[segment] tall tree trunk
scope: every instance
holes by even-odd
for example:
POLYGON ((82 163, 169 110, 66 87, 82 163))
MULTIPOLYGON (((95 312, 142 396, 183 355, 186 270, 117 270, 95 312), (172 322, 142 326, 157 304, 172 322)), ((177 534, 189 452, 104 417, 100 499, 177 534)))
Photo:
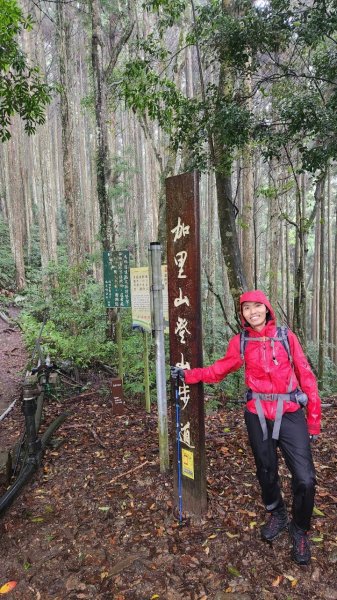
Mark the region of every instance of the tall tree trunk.
POLYGON ((115 248, 116 234, 111 205, 108 192, 111 173, 108 150, 108 142, 107 125, 108 121, 107 102, 107 90, 105 73, 104 68, 104 43, 102 31, 101 15, 102 11, 100 0, 90 0, 90 6, 92 25, 91 56, 93 75, 96 130, 96 168, 97 190, 100 212, 100 228, 101 240, 104 250, 110 250, 115 248))
POLYGON ((24 252, 25 206, 20 172, 19 153, 17 150, 20 146, 21 141, 20 137, 21 123, 19 117, 14 117, 12 121, 11 132, 11 137, 6 143, 6 151, 4 153, 5 199, 8 217, 9 231, 12 254, 14 259, 15 267, 16 290, 21 291, 25 288, 26 280, 24 258, 24 252))
POLYGON ((333 356, 335 365, 337 366, 337 304, 336 300, 337 296, 337 205, 335 211, 335 239, 334 260, 335 264, 333 281, 334 279, 334 301, 333 305, 334 309, 334 319, 333 340, 333 346, 334 352, 333 356))
POLYGON ((138 265, 144 266, 145 262, 145 247, 146 223, 148 215, 146 209, 145 192, 143 175, 144 171, 142 136, 142 132, 137 119, 134 116, 133 121, 133 130, 135 154, 135 165, 136 167, 134 177, 134 191, 135 213, 136 216, 135 223, 137 246, 138 265))
MULTIPOLYGON (((290 277, 291 279, 290 270, 290 259, 289 228, 289 224, 287 219, 285 222, 285 245, 286 267, 286 309, 288 322, 289 324, 293 322, 292 304, 290 300, 290 277)), ((288 214, 289 206, 289 199, 287 194, 286 199, 286 214, 288 214)))
MULTIPOLYGON (((34 195, 38 210, 41 262, 42 269, 46 272, 49 262, 57 263, 57 235, 56 212, 56 205, 55 198, 53 194, 52 177, 51 175, 50 140, 49 136, 50 128, 49 118, 47 113, 46 122, 39 130, 31 141, 32 154, 33 158, 32 171, 34 186, 34 195)), ((44 272, 44 281, 48 286, 49 280, 48 276, 44 272)))
POLYGON ((313 277, 313 289, 312 300, 311 319, 312 339, 314 343, 317 343, 319 339, 319 313, 320 315, 319 306, 319 291, 320 271, 319 250, 320 252, 321 238, 320 239, 321 230, 319 220, 319 216, 318 212, 316 216, 315 231, 314 254, 313 277))
POLYGON ((279 212, 277 198, 277 192, 275 184, 276 175, 274 161, 270 161, 269 166, 269 188, 274 191, 269 196, 269 217, 268 221, 269 241, 270 239, 269 246, 270 250, 269 255, 269 298, 272 306, 277 306, 278 292, 278 267, 280 251, 280 239, 279 216, 279 212))
MULTIPOLYGON (((56 216, 58 203, 57 193, 55 192, 58 170, 52 158, 52 153, 54 122, 57 118, 57 112, 54 105, 47 108, 45 114, 45 123, 39 126, 35 134, 26 140, 28 155, 23 161, 30 166, 27 175, 29 193, 25 193, 26 205, 30 194, 32 194, 38 215, 39 231, 39 240, 43 281, 47 288, 52 281, 47 271, 48 263, 57 263, 57 220, 56 216)), ((37 33, 37 40, 33 44, 33 37, 25 33, 23 40, 25 51, 42 67, 43 72, 47 72, 44 38, 41 29, 37 33)), ((36 6, 31 5, 30 9, 36 20, 38 20, 39 12, 36 6)))
MULTIPOLYGON (((244 272, 236 227, 236 208, 233 202, 232 184, 231 177, 232 159, 222 140, 216 134, 212 135, 208 131, 208 141, 215 175, 222 253, 226 264, 229 284, 232 296, 237 310, 240 295, 244 289, 248 289, 244 272)), ((227 98, 232 98, 234 90, 234 84, 233 75, 228 70, 225 64, 221 63, 220 67, 217 93, 221 104, 227 98)), ((196 43, 197 57, 202 97, 205 101, 206 97, 204 75, 202 66, 200 48, 196 43)), ((223 0, 223 9, 227 12, 231 7, 231 0, 223 0)), ((193 20, 195 24, 195 9, 193 0, 191 1, 193 20)))
MULTIPOLYGON (((243 269, 248 289, 253 289, 254 285, 254 181, 253 158, 253 149, 252 144, 248 143, 243 150, 242 165, 242 210, 241 214, 242 232, 242 255, 243 269)), ((244 94, 247 99, 246 104, 247 110, 252 111, 252 86, 251 75, 247 74, 243 82, 244 90, 244 94)), ((246 66, 252 65, 250 56, 246 66)))
MULTIPOLYGON (((233 202, 231 171, 232 162, 228 155, 228 150, 224 147, 221 139, 214 135, 210 141, 211 151, 215 173, 220 233, 223 256, 226 264, 229 283, 232 296, 238 310, 238 305, 239 297, 243 290, 247 289, 247 282, 245 277, 239 245, 236 227, 236 222, 237 210, 233 202)), ((218 92, 220 97, 226 96, 232 92, 233 82, 224 65, 220 65, 220 70, 218 92)))
POLYGON ((329 167, 327 179, 327 225, 328 247, 328 256, 327 287, 327 314, 328 350, 328 354, 331 360, 333 360, 333 334, 335 326, 334 315, 334 298, 333 291, 334 293, 333 266, 333 253, 332 234, 333 226, 332 222, 331 199, 331 170, 329 167))
MULTIPOLYGON (((326 322, 325 318, 326 310, 325 281, 325 243, 321 243, 320 246, 319 257, 320 267, 319 290, 319 304, 320 308, 319 321, 319 341, 318 364, 318 381, 319 389, 323 390, 324 368, 326 329, 326 322)), ((320 232, 321 240, 325 240, 325 233, 326 229, 325 224, 325 205, 324 190, 323 188, 321 197, 320 216, 320 232)))
MULTIPOLYGON (((114 221, 111 201, 109 197, 109 186, 111 182, 111 172, 109 156, 108 135, 107 79, 112 73, 121 50, 131 34, 133 23, 132 18, 126 27, 117 37, 114 33, 113 42, 110 46, 107 67, 104 63, 105 49, 105 42, 102 19, 102 6, 100 0, 89 0, 92 30, 91 34, 91 59, 93 78, 95 113, 96 137, 96 172, 97 194, 100 212, 100 232, 103 249, 107 251, 115 249, 116 243, 116 230, 114 221)), ((118 311, 114 309, 107 309, 107 335, 116 340, 116 324, 118 317, 118 311)))
POLYGON ((238 243, 235 221, 235 210, 232 201, 232 192, 231 177, 217 172, 215 173, 217 196, 220 234, 222 245, 222 253, 227 268, 227 272, 231 293, 235 302, 238 302, 239 297, 243 290, 247 289, 247 286, 243 270, 238 243))
POLYGON ((314 220, 318 208, 323 197, 326 175, 324 171, 316 183, 315 192, 315 205, 308 220, 303 213, 303 207, 301 195, 301 191, 297 181, 297 208, 298 212, 297 231, 297 237, 299 245, 299 258, 296 270, 294 301, 294 328, 301 340, 304 349, 306 349, 307 338, 306 319, 306 312, 307 300, 305 276, 305 269, 307 246, 307 232, 314 220))
POLYGON ((294 284, 295 288, 294 293, 294 328, 302 343, 304 349, 306 349, 307 336, 306 335, 306 297, 305 274, 305 236, 306 238, 301 208, 302 200, 299 187, 296 194, 296 213, 297 233, 296 244, 297 250, 296 255, 297 263, 295 271, 295 277, 294 284))
MULTIPOLYGON (((206 250, 204 257, 206 254, 206 259, 204 263, 204 267, 206 271, 208 280, 213 288, 215 288, 216 270, 216 242, 218 238, 217 232, 216 205, 214 194, 214 177, 212 172, 208 172, 206 178, 206 216, 207 229, 206 250)), ((216 298, 214 293, 210 292, 208 284, 208 291, 206 301, 208 325, 208 341, 207 346, 209 354, 212 358, 215 350, 215 316, 216 298)))
POLYGON ((243 151, 242 167, 242 211, 241 215, 242 237, 242 255, 243 269, 248 289, 253 289, 254 285, 254 204, 254 184, 252 148, 248 144, 243 151))
POLYGON ((77 74, 76 70, 77 62, 72 51, 74 40, 73 20, 70 19, 69 8, 62 0, 57 0, 57 12, 59 67, 61 88, 60 99, 61 116, 64 193, 67 221, 67 236, 69 261, 71 265, 78 265, 84 258, 84 239, 83 217, 81 207, 80 169, 78 157, 78 147, 77 142, 78 130, 76 114, 76 92, 77 74))

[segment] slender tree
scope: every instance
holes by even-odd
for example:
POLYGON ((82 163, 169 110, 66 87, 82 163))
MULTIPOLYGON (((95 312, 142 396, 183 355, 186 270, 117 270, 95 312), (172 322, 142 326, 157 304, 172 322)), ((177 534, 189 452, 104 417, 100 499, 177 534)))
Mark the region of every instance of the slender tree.
MULTIPOLYGON (((325 284, 326 266, 326 256, 325 249, 326 247, 325 243, 321 243, 319 253, 320 270, 319 287, 319 342, 318 365, 318 378, 319 388, 323 390, 324 368, 325 349, 326 335, 326 303, 325 294, 326 288, 325 284)), ((321 240, 325 240, 325 235, 326 229, 325 218, 326 218, 324 189, 323 188, 320 205, 320 234, 321 240)))
POLYGON ((63 173, 64 181, 64 196, 66 209, 68 254, 70 265, 79 265, 84 259, 84 239, 83 216, 81 199, 80 166, 78 159, 78 150, 77 139, 78 131, 76 125, 76 83, 78 79, 74 48, 75 34, 78 25, 74 11, 61 0, 57 0, 56 4, 57 22, 57 44, 59 63, 59 80, 61 85, 60 98, 62 142, 63 173))
POLYGON ((51 87, 45 83, 44 78, 37 66, 32 66, 21 49, 18 39, 20 32, 33 26, 31 16, 25 17, 16 0, 0 0, 0 124, 0 140, 4 141, 9 138, 11 134, 10 125, 13 114, 19 114, 24 121, 26 133, 33 133, 37 125, 44 122, 44 111, 51 98, 51 87))
POLYGON ((110 28, 109 36, 104 29, 102 20, 103 8, 100 0, 90 0, 89 5, 90 9, 92 30, 91 43, 91 58, 93 75, 96 130, 96 169, 97 191, 100 210, 101 228, 101 239, 104 250, 114 249, 116 244, 116 233, 109 193, 109 186, 111 182, 111 165, 109 157, 108 134, 108 124, 109 120, 108 109, 108 95, 107 82, 116 64, 119 54, 130 36, 133 26, 133 18, 130 10, 125 25, 123 13, 119 12, 107 14, 110 28))

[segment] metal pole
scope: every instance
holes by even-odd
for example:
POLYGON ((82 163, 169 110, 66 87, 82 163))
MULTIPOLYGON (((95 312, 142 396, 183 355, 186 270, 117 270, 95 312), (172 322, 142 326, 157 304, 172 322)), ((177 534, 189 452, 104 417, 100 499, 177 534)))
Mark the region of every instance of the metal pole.
POLYGON ((145 407, 147 412, 150 413, 151 411, 150 384, 149 381, 149 367, 148 336, 147 331, 143 330, 143 349, 144 371, 144 378, 145 400, 145 407))
POLYGON ((25 417, 26 437, 27 441, 28 457, 28 461, 39 463, 41 456, 41 442, 38 438, 35 420, 36 408, 37 408, 36 404, 37 396, 39 392, 37 385, 36 377, 26 377, 23 386, 23 398, 22 411, 25 417))
POLYGON ((161 245, 157 242, 152 242, 149 248, 149 261, 151 269, 151 282, 150 286, 151 292, 153 311, 153 327, 155 339, 156 355, 156 371, 157 393, 158 415, 159 439, 160 471, 165 473, 169 467, 168 434, 167 401, 166 385, 165 362, 164 326, 162 289, 163 290, 161 267, 161 245))
POLYGON ((181 524, 182 520, 182 476, 181 457, 180 434, 180 407, 179 384, 179 377, 178 377, 175 384, 175 392, 176 414, 176 432, 177 454, 177 463, 178 485, 178 501, 179 521, 181 524))
POLYGON ((118 356, 118 375, 122 382, 123 382, 124 369, 123 368, 123 356, 122 333, 122 326, 120 310, 118 308, 117 310, 116 333, 116 337, 118 356))

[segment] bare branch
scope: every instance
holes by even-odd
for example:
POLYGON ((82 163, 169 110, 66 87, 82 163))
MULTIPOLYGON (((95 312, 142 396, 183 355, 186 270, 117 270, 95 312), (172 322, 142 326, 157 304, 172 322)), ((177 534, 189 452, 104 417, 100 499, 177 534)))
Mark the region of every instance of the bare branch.
POLYGON ((230 323, 226 313, 222 299, 219 293, 215 291, 212 283, 206 269, 205 268, 205 272, 208 284, 208 288, 211 293, 216 297, 220 305, 222 313, 224 318, 225 324, 229 327, 231 331, 236 335, 237 331, 230 323))

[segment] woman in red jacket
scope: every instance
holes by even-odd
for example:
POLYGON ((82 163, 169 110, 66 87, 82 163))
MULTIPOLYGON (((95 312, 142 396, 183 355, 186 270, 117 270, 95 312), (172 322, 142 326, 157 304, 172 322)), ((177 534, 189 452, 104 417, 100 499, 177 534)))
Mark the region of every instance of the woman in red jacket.
POLYGON ((307 535, 314 505, 315 473, 309 439, 315 439, 320 432, 321 407, 316 380, 295 334, 288 329, 289 354, 281 341, 276 328, 274 312, 267 298, 261 290, 245 292, 240 298, 241 318, 246 338, 244 353, 240 334, 235 335, 229 342, 225 356, 209 367, 184 370, 171 366, 172 377, 182 377, 187 384, 202 382, 215 383, 225 378, 228 374, 245 365, 246 400, 245 421, 255 461, 264 504, 271 517, 261 529, 262 538, 270 542, 289 526, 293 547, 292 558, 299 564, 308 564, 310 560, 310 548, 307 535), (278 445, 292 476, 293 505, 292 510, 292 520, 289 525, 286 510, 279 483, 277 449, 278 445), (302 409, 306 403, 306 418, 302 409))

